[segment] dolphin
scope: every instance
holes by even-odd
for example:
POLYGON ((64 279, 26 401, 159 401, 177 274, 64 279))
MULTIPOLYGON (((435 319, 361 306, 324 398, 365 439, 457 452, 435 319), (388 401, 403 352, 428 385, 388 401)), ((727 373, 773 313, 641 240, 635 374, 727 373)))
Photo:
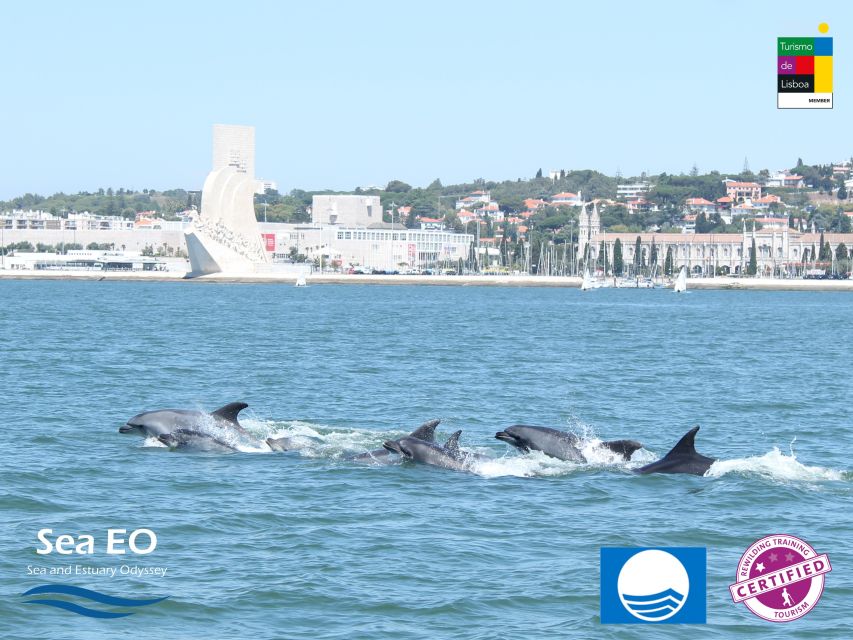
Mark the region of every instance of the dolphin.
POLYGON ((468 471, 470 463, 464 453, 459 450, 458 441, 461 431, 456 431, 448 440, 444 446, 411 437, 405 437, 398 440, 388 440, 382 445, 390 452, 396 453, 408 460, 429 465, 460 471, 468 471))
POLYGON ((178 429, 170 433, 158 435, 158 440, 173 450, 204 452, 232 452, 237 451, 235 447, 209 434, 194 430, 188 429, 178 429))
POLYGON ((238 414, 249 405, 242 402, 232 402, 210 413, 192 410, 174 409, 167 409, 144 412, 129 419, 126 424, 119 428, 119 433, 136 434, 145 437, 157 437, 180 429, 197 430, 207 425, 212 425, 227 429, 233 430, 245 437, 255 439, 238 423, 238 414))
POLYGON ((281 438, 267 438, 265 441, 271 450, 281 452, 296 450, 297 446, 292 438, 283 437, 281 438))
MULTIPOLYGON (((435 443, 435 429, 440 423, 440 419, 434 419, 424 423, 412 432, 408 437, 420 440, 429 443, 435 443)), ((388 457, 391 451, 383 446, 383 448, 351 456, 346 459, 356 461, 375 461, 377 462, 388 461, 388 457)))
POLYGON ((696 426, 686 433, 672 449, 662 459, 635 470, 636 474, 665 473, 680 473, 700 475, 704 475, 716 460, 702 455, 696 451, 694 441, 700 427, 696 426))
MULTIPOLYGON (((523 425, 513 425, 495 434, 496 438, 514 446, 526 453, 532 450, 540 451, 549 456, 562 460, 583 463, 586 459, 580 449, 580 438, 575 434, 541 426, 523 425)), ((599 446, 606 448, 622 456, 625 460, 629 460, 634 451, 642 447, 641 443, 631 440, 618 440, 616 441, 602 442, 599 446)))

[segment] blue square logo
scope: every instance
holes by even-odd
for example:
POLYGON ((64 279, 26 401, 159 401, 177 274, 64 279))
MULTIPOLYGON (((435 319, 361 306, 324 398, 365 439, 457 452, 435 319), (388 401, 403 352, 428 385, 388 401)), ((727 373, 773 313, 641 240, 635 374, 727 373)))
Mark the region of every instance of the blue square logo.
POLYGON ((675 547, 641 548, 606 547, 600 549, 600 617, 603 624, 676 624, 685 623, 704 624, 706 620, 706 549, 699 547, 675 547))

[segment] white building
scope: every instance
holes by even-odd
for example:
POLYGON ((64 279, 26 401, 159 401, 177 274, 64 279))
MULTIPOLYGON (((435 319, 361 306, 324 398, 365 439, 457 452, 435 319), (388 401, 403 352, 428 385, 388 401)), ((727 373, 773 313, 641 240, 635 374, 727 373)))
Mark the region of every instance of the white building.
POLYGON ((147 248, 164 253, 172 254, 182 251, 184 246, 183 228, 187 225, 180 221, 167 221, 157 218, 152 220, 150 225, 140 226, 133 220, 116 216, 97 216, 88 212, 72 213, 65 218, 53 215, 44 211, 30 211, 16 210, 0 214, 0 247, 29 241, 34 246, 39 244, 53 246, 76 244, 85 247, 93 243, 100 245, 112 245, 116 250, 141 251, 147 248))
POLYGON ((383 212, 379 196, 349 195, 315 195, 312 199, 311 218, 313 223, 317 225, 335 225, 366 226, 383 223, 383 212))
POLYGON ((388 223, 366 226, 266 223, 260 223, 260 227, 267 249, 273 258, 280 260, 286 258, 292 249, 327 268, 344 268, 355 266, 387 271, 431 268, 468 259, 474 238, 473 234, 461 234, 440 230, 407 229, 398 224, 392 225, 388 223))
POLYGON ((259 179, 256 182, 256 188, 255 193, 259 195, 264 195, 268 190, 277 191, 278 189, 277 183, 274 181, 259 179))
POLYGON ((617 185, 617 198, 622 199, 638 199, 644 194, 649 192, 653 186, 647 182, 640 182, 638 183, 617 185))

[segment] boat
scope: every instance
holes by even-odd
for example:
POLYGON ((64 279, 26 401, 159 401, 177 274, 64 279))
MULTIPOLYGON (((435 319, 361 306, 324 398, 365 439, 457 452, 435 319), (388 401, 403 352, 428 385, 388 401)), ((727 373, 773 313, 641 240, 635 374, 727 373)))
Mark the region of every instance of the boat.
POLYGON ((307 286, 307 284, 306 279, 304 275, 300 275, 297 279, 295 285, 297 287, 303 287, 307 286))
POLYGON ((588 269, 584 271, 583 279, 581 285, 581 291, 587 291, 592 289, 596 287, 595 286, 592 278, 590 274, 588 269))
POLYGON ((686 267, 682 267, 682 268, 673 286, 674 292, 678 293, 685 292, 687 288, 687 272, 686 267))

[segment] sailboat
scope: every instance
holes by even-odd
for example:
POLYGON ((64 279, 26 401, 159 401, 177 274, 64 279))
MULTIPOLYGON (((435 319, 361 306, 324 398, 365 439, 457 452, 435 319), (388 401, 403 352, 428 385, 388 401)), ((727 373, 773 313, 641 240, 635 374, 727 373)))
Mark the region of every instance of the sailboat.
POLYGON ((687 288, 687 272, 686 267, 683 266, 674 284, 673 289, 675 293, 685 292, 687 288))
POLYGON ((595 288, 594 282, 589 272, 588 267, 584 272, 583 279, 581 285, 581 290, 586 291, 595 288))
POLYGON ((306 279, 304 274, 300 274, 297 279, 295 285, 297 287, 303 287, 307 286, 307 284, 306 279))

